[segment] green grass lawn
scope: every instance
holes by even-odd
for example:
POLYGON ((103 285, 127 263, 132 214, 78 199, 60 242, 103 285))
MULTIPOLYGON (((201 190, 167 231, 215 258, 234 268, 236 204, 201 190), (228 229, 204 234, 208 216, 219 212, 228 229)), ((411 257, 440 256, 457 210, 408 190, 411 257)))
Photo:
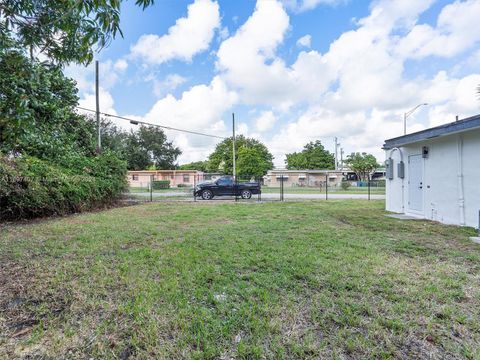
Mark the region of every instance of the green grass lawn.
POLYGON ((475 230, 422 221, 402 221, 385 217, 384 202, 350 201, 266 203, 163 202, 122 208, 70 217, 3 226, 0 230, 0 358, 167 358, 268 359, 295 358, 406 358, 480 358, 480 247, 467 239, 475 230))

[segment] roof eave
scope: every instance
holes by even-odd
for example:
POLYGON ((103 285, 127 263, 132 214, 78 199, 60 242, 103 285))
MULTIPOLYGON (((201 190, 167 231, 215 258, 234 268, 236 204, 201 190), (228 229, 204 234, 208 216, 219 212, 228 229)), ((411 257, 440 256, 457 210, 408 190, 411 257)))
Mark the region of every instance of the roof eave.
POLYGON ((385 142, 382 148, 386 150, 411 144, 418 142, 455 134, 476 129, 480 129, 480 115, 477 115, 450 123, 427 129, 414 133, 398 137, 385 140, 385 142))

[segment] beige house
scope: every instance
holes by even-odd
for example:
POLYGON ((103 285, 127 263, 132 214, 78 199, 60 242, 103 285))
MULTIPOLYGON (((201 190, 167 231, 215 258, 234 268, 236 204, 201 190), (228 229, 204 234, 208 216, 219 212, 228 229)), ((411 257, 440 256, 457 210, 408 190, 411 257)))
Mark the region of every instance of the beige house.
POLYGON ((267 174, 264 177, 264 186, 279 187, 283 176, 284 187, 317 187, 324 186, 328 180, 328 187, 340 186, 340 185, 344 177, 343 171, 329 170, 269 170, 267 174))
POLYGON ((128 171, 127 177, 130 187, 143 187, 148 188, 151 181, 167 180, 170 181, 170 187, 186 186, 191 187, 200 181, 204 181, 204 173, 196 170, 144 170, 140 171, 128 171))

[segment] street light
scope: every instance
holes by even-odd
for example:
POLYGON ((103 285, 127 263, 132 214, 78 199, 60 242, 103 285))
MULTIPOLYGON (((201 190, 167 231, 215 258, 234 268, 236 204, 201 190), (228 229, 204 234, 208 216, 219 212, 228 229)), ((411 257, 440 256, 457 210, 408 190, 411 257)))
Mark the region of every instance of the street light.
POLYGON ((420 107, 422 106, 426 106, 429 104, 427 103, 421 103, 423 104, 419 104, 412 109, 405 113, 404 114, 404 135, 406 135, 406 121, 407 117, 411 115, 414 112, 420 107))

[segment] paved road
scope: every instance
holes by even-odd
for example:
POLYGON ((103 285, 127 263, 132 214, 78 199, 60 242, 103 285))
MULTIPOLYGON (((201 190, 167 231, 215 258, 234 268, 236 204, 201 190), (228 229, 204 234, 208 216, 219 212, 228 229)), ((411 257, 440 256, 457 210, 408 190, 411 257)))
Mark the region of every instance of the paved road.
MULTIPOLYGON (((284 199, 288 199, 323 200, 325 199, 325 194, 298 194, 284 193, 284 199)), ((328 199, 368 199, 368 194, 328 194, 328 199)), ((191 197, 191 195, 184 192, 178 192, 173 191, 169 192, 161 192, 153 193, 153 197, 191 197)), ((262 193, 262 199, 271 200, 279 199, 279 193, 262 193)), ((385 199, 385 195, 372 194, 370 198, 377 200, 385 199)), ((146 192, 142 193, 131 193, 134 195, 144 197, 150 197, 150 193, 146 192)), ((251 199, 256 199, 257 195, 253 195, 251 199)), ((227 199, 230 197, 220 197, 227 199)))

